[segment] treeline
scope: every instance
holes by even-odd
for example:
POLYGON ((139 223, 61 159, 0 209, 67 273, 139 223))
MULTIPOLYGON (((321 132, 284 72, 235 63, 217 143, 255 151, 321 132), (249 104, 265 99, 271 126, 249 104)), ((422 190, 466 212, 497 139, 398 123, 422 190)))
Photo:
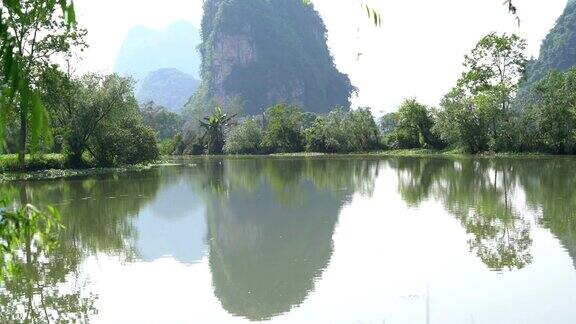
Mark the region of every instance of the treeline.
POLYGON ((374 118, 369 109, 359 109, 351 111, 336 109, 326 115, 317 115, 303 111, 296 105, 281 104, 268 108, 263 115, 246 117, 239 120, 225 114, 218 108, 212 116, 207 117, 202 124, 204 131, 200 132, 189 130, 185 136, 176 136, 172 142, 171 153, 177 155, 214 154, 262 154, 307 152, 339 153, 362 152, 377 150, 381 148, 381 135, 374 118))
POLYGON ((17 153, 17 155, 0 155, 0 170, 24 170, 54 167, 111 166, 141 163, 158 158, 158 150, 155 131, 145 124, 133 93, 133 84, 132 80, 113 75, 89 74, 77 77, 72 75, 75 54, 83 51, 87 46, 85 39, 87 31, 76 23, 73 5, 66 1, 10 1, 0 5, 2 16, 0 32, 0 147, 0 153, 17 153), (68 63, 59 66, 56 62, 68 63), (60 153, 48 155, 44 153, 60 153))
POLYGON ((116 75, 106 75, 88 74, 78 78, 71 79, 55 70, 45 75, 44 97, 43 101, 52 118, 52 128, 55 135, 55 150, 65 153, 72 166, 82 166, 87 162, 92 162, 99 166, 109 166, 135 164, 155 160, 158 156, 158 152, 155 133, 152 128, 145 124, 139 110, 138 104, 133 93, 133 83, 131 79, 120 77, 116 75))
MULTIPOLYGON (((50 130, 39 137, 37 147, 27 149, 38 154, 38 158, 28 159, 24 168, 29 169, 43 159, 40 153, 60 153, 63 157, 61 167, 86 167, 91 166, 106 167, 137 164, 156 160, 159 156, 155 129, 146 124, 133 93, 133 80, 113 75, 86 74, 80 77, 71 77, 55 68, 45 69, 39 79, 38 86, 41 100, 49 116, 50 130)), ((14 152, 18 150, 17 136, 7 136, 7 150, 14 152)), ((23 124, 16 117, 8 127, 8 134, 16 134, 23 124)), ((31 120, 26 123, 35 122, 31 120)))
POLYGON ((555 71, 536 82, 526 80, 525 71, 527 60, 524 54, 525 41, 516 36, 489 34, 483 38, 465 59, 465 71, 455 87, 443 98, 439 108, 429 108, 413 100, 407 100, 396 113, 386 114, 380 121, 387 145, 392 148, 449 148, 469 153, 492 152, 539 152, 557 154, 576 154, 576 67, 564 73, 555 71))
MULTIPOLYGON (((54 67, 43 69, 35 84, 39 97, 48 113, 51 133, 27 133, 28 152, 60 153, 66 167, 113 166, 150 162, 163 155, 238 154, 264 154, 301 152, 346 153, 418 148, 449 150, 471 153, 492 152, 543 152, 557 154, 576 154, 576 67, 566 72, 553 72, 538 81, 526 80, 525 40, 513 35, 497 35, 493 33, 482 38, 464 60, 464 72, 453 88, 443 99, 437 108, 428 107, 412 99, 407 99, 396 112, 385 115, 377 122, 368 107, 349 111, 341 107, 323 115, 306 112, 296 105, 279 104, 256 116, 232 116, 218 108, 202 120, 185 118, 150 102, 140 106, 134 97, 132 80, 114 75, 89 74, 78 77, 71 76, 54 67)), ((15 153, 22 147, 22 121, 32 126, 38 121, 30 116, 24 119, 15 114, 7 116, 6 148, 15 153)))
POLYGON ((443 99, 437 108, 428 107, 412 99, 407 99, 396 112, 383 116, 377 125, 368 108, 351 111, 337 109, 325 115, 307 113, 292 105, 279 105, 269 108, 264 114, 237 120, 228 117, 219 110, 203 122, 204 130, 188 130, 185 136, 178 136, 165 146, 164 154, 258 154, 302 152, 345 153, 392 149, 405 149, 420 148, 457 151, 469 153, 494 152, 542 152, 556 154, 576 154, 576 68, 564 73, 552 72, 541 80, 528 82, 525 72, 528 61, 525 55, 526 41, 515 35, 499 35, 492 33, 481 39, 473 50, 464 59, 464 71, 454 87, 443 99))

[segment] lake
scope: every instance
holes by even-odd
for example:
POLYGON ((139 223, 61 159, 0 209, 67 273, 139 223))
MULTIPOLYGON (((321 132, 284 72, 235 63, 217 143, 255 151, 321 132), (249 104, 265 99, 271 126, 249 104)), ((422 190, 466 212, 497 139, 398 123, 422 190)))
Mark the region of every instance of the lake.
POLYGON ((61 211, 64 227, 57 247, 51 251, 35 250, 22 254, 23 274, 5 282, 0 290, 0 322, 20 322, 28 318, 41 322, 86 321, 97 323, 231 323, 253 321, 290 323, 576 323, 576 159, 551 157, 534 158, 350 157, 297 158, 205 158, 178 160, 174 165, 158 166, 146 171, 44 181, 3 183, 3 191, 37 205, 52 204, 61 211))

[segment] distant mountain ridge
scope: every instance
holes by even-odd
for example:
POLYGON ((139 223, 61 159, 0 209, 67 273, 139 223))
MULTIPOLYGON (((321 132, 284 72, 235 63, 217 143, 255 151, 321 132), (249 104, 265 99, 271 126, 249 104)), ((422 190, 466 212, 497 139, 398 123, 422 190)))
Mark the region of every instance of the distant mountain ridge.
POLYGON ((178 112, 187 103, 189 99, 195 92, 200 82, 191 75, 174 68, 167 68, 154 71, 150 73, 142 80, 136 93, 136 97, 141 104, 151 101, 173 112, 178 112))
POLYGON ((132 76, 139 82, 151 72, 161 69, 169 68, 173 68, 190 75, 198 80, 201 60, 197 48, 201 41, 200 31, 188 21, 179 21, 172 24, 163 30, 157 30, 146 27, 139 26, 132 28, 125 38, 116 60, 114 72, 124 76, 132 76))
POLYGON ((529 86, 540 80, 552 71, 566 71, 576 65, 576 0, 569 0, 563 13, 557 20, 555 25, 551 30, 542 43, 539 58, 530 62, 527 67, 526 76, 524 83, 524 87, 529 86))

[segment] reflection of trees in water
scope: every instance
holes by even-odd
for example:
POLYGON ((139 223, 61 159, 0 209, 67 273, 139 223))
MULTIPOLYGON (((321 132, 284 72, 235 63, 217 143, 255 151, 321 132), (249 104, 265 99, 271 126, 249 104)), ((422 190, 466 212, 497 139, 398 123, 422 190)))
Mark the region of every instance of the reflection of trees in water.
POLYGON ((515 164, 516 173, 520 183, 524 190, 529 207, 538 212, 540 224, 549 229, 558 238, 569 253, 576 267, 576 160, 572 158, 560 158, 556 157, 522 161, 515 164))
POLYGON ((198 172, 203 188, 212 188, 211 192, 206 193, 208 233, 210 252, 210 263, 215 293, 226 310, 233 314, 253 320, 264 320, 288 311, 303 302, 314 286, 314 282, 328 265, 333 251, 332 237, 341 206, 352 192, 372 188, 378 163, 354 160, 292 159, 232 159, 220 160, 210 159, 198 164, 198 172))
POLYGON ((10 193, 24 203, 28 202, 39 205, 51 204, 58 208, 62 216, 62 222, 65 228, 61 231, 55 251, 44 251, 41 246, 27 245, 26 249, 20 254, 17 263, 23 270, 0 285, 0 323, 34 322, 86 322, 91 314, 95 313, 94 303, 97 296, 85 292, 86 285, 79 272, 82 261, 89 255, 101 252, 132 258, 135 253, 130 243, 135 239, 137 233, 131 222, 145 203, 154 198, 159 184, 159 178, 155 170, 146 172, 49 181, 15 182, 5 186, 2 190, 10 193))
POLYGON ((43 323, 48 313, 54 322, 85 318, 94 311, 94 296, 84 294, 78 268, 85 256, 98 252, 132 258, 135 253, 133 245, 138 233, 132 221, 143 207, 156 198, 159 188, 176 180, 186 181, 207 206, 208 240, 214 289, 224 308, 234 314, 255 320, 271 318, 300 304, 314 288, 314 282, 328 265, 333 251, 332 237, 340 209, 354 192, 371 196, 380 163, 386 163, 397 171, 400 193, 409 206, 417 206, 430 197, 440 201, 470 235, 469 248, 491 269, 522 268, 531 262, 530 225, 511 204, 515 189, 524 191, 529 207, 538 212, 540 224, 557 236, 576 262, 576 160, 554 158, 532 159, 459 159, 437 158, 397 158, 375 161, 352 158, 286 159, 269 158, 247 159, 199 159, 195 167, 166 168, 131 174, 2 185, 2 192, 17 198, 22 197, 34 204, 53 204, 61 211, 65 227, 57 250, 47 254, 42 251, 23 251, 19 263, 25 271, 5 282, 0 289, 0 322, 23 322, 27 317, 43 323))
POLYGON ((72 245, 86 253, 93 254, 99 252, 116 255, 122 255, 128 258, 134 257, 133 244, 137 234, 132 222, 142 207, 154 199, 160 185, 158 170, 149 170, 144 172, 124 173, 85 178, 64 179, 52 181, 18 182, 11 185, 26 191, 27 198, 31 203, 39 205, 53 205, 60 211, 65 229, 62 233, 60 244, 67 245, 72 245))
POLYGON ((63 245, 57 246, 56 251, 44 251, 41 245, 32 244, 32 240, 28 239, 25 249, 19 253, 15 254, 16 273, 6 278, 0 287, 0 323, 58 323, 67 322, 71 323, 88 322, 89 316, 97 313, 94 304, 97 296, 90 294, 86 294, 83 290, 87 283, 82 281, 77 270, 83 258, 80 252, 63 245))
POLYGON ((470 249, 491 269, 498 270, 507 269, 521 269, 532 261, 530 250, 532 242, 530 235, 530 224, 512 207, 511 196, 515 183, 514 168, 507 160, 467 159, 455 160, 440 158, 401 158, 389 160, 391 165, 398 171, 399 191, 406 202, 414 207, 431 196, 442 202, 446 209, 456 217, 471 237, 469 241, 470 249))

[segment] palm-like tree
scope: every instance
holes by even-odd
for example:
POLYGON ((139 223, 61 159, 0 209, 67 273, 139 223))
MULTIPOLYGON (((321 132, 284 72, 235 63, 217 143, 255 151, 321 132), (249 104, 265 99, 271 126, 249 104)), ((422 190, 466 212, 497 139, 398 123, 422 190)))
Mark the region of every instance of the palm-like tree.
POLYGON ((210 154, 218 155, 223 153, 224 139, 224 128, 236 115, 230 116, 223 112, 220 106, 215 108, 215 111, 212 115, 205 117, 203 121, 200 121, 201 126, 205 129, 205 133, 203 138, 207 138, 207 153, 210 154))

